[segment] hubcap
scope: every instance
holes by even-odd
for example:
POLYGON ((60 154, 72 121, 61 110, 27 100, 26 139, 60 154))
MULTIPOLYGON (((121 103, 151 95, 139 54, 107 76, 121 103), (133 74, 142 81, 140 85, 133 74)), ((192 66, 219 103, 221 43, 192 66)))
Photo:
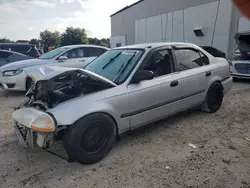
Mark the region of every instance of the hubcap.
POLYGON ((106 144, 108 140, 108 136, 107 132, 101 124, 97 122, 90 124, 89 127, 83 134, 81 140, 81 146, 83 150, 89 153, 95 153, 101 150, 106 144))

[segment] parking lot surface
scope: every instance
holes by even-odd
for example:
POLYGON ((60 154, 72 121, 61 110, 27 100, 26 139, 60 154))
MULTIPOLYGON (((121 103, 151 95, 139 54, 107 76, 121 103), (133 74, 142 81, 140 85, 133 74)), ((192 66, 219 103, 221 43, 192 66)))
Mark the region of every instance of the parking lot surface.
MULTIPOLYGON (((109 154, 100 162, 96 164, 87 166, 76 163, 70 163, 45 151, 38 148, 32 150, 20 148, 16 137, 13 132, 11 116, 12 107, 18 105, 24 98, 24 93, 10 92, 6 92, 0 91, 0 188, 23 187, 41 187, 45 188, 56 187, 64 188, 73 187, 115 187, 135 187, 140 188, 151 187, 201 187, 205 188, 218 187, 224 188, 229 187, 236 188, 240 187, 245 188, 250 188, 250 82, 234 82, 233 90, 225 97, 221 110, 214 114, 209 114, 197 111, 183 113, 160 122, 151 125, 123 137, 115 145, 109 154)), ((60 143, 59 143, 51 150, 62 155, 66 156, 60 143)))

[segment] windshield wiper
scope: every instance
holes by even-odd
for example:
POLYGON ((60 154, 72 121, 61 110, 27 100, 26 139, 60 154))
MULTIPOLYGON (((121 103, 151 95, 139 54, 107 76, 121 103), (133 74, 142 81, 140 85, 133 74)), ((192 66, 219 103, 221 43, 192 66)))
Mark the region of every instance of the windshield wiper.
POLYGON ((119 52, 116 56, 110 59, 108 63, 103 66, 102 69, 104 69, 108 67, 108 65, 109 65, 117 58, 123 53, 121 52, 119 52))
POLYGON ((133 58, 134 58, 137 53, 138 52, 134 52, 134 53, 131 57, 126 63, 126 66, 124 62, 121 67, 119 69, 115 77, 114 82, 115 83, 119 80, 121 76, 125 71, 130 63, 131 63, 133 58))

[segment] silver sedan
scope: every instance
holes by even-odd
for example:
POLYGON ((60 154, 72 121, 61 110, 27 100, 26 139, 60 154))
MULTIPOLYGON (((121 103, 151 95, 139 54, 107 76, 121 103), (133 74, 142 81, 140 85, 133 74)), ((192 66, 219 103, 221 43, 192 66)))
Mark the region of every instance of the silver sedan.
POLYGON ((108 51, 88 65, 85 70, 59 67, 45 67, 30 71, 29 75, 35 77, 39 72, 46 73, 32 86, 26 96, 30 98, 11 114, 14 121, 15 129, 19 139, 23 144, 31 146, 50 147, 55 139, 62 138, 64 143, 64 147, 70 158, 85 164, 90 164, 100 161, 109 151, 117 136, 125 132, 156 121, 177 113, 194 107, 198 107, 207 112, 214 113, 220 108, 224 95, 232 88, 232 81, 227 60, 214 57, 196 45, 183 43, 158 43, 154 44, 145 44, 122 47, 108 51))

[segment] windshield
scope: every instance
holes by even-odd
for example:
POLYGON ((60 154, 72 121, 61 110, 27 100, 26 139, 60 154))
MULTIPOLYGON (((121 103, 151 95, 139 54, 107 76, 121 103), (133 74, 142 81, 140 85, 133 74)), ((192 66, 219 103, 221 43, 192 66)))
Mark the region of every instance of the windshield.
POLYGON ((129 76, 133 69, 141 58, 144 52, 144 50, 140 50, 134 49, 133 50, 127 49, 121 49, 119 50, 112 50, 108 51, 90 63, 85 69, 89 71, 93 72, 99 75, 108 79, 118 85, 124 82, 128 76, 129 76))
POLYGON ((64 52, 70 48, 67 47, 60 47, 62 48, 57 48, 53 50, 48 52, 41 55, 38 59, 51 59, 64 52))

